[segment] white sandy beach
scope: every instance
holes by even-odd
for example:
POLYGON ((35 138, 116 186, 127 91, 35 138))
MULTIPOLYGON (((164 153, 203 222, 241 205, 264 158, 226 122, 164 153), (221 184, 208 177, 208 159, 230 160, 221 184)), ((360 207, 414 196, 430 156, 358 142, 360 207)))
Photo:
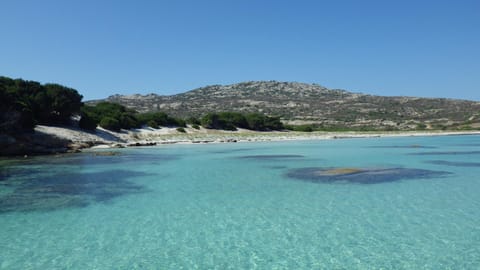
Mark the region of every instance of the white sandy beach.
POLYGON ((480 135, 480 131, 410 131, 378 132, 311 132, 277 131, 261 132, 241 129, 234 131, 211 130, 202 128, 196 129, 189 127, 185 128, 186 133, 177 132, 176 128, 167 127, 163 127, 159 129, 146 128, 131 130, 123 130, 120 132, 115 132, 99 128, 94 132, 88 132, 78 129, 62 127, 56 127, 39 125, 34 129, 38 132, 51 135, 77 143, 89 143, 96 146, 93 148, 103 148, 142 145, 171 144, 180 143, 185 144, 208 143, 249 142, 272 141, 297 140, 323 140, 332 139, 355 138, 389 137, 412 136, 434 136, 457 135, 480 135))

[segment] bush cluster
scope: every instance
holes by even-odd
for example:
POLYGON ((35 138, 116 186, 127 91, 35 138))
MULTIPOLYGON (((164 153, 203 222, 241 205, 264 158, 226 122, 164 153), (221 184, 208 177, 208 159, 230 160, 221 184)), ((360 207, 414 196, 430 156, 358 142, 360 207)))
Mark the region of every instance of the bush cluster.
POLYGON ((0 132, 7 133, 21 131, 32 130, 36 124, 56 125, 61 124, 68 124, 72 115, 79 112, 82 105, 82 96, 74 89, 57 84, 41 84, 38 82, 19 79, 13 79, 0 76, 0 132))
POLYGON ((166 113, 160 112, 138 113, 135 111, 119 104, 107 102, 101 102, 93 106, 83 106, 81 114, 80 127, 84 129, 94 130, 98 124, 103 128, 114 131, 118 131, 121 129, 125 129, 138 128, 142 126, 147 125, 153 128, 157 128, 160 126, 166 126, 185 127, 186 123, 183 119, 179 119, 168 116, 166 113))
POLYGON ((145 113, 137 114, 136 116, 138 120, 141 125, 147 125, 153 128, 158 128, 158 126, 167 126, 186 127, 186 122, 182 119, 172 117, 163 112, 147 112, 149 113, 145 113))
POLYGON ((212 129, 233 130, 237 130, 237 128, 243 128, 247 129, 260 131, 275 130, 280 130, 284 129, 283 125, 278 117, 272 117, 257 113, 253 113, 245 114, 234 112, 222 112, 218 113, 210 113, 201 118, 201 125, 206 128, 212 129))
POLYGON ((82 107, 81 114, 81 119, 79 124, 81 128, 89 130, 93 130, 98 125, 106 129, 114 131, 118 131, 123 128, 123 129, 127 129, 139 127, 141 124, 138 120, 136 116, 136 112, 121 105, 114 103, 106 102, 102 102, 94 106, 86 106, 82 107))

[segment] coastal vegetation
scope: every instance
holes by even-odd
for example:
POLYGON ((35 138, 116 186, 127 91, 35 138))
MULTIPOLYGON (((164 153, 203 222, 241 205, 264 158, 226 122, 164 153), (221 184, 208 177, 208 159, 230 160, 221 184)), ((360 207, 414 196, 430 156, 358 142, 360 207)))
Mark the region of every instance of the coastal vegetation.
POLYGON ((41 84, 38 82, 19 79, 13 79, 5 77, 0 77, 0 133, 15 133, 27 131, 32 131, 36 124, 53 125, 61 125, 68 124, 72 115, 79 113, 82 106, 82 96, 74 89, 57 84, 41 84))
POLYGON ((183 119, 171 117, 165 113, 159 112, 138 113, 135 111, 119 104, 108 102, 102 102, 92 106, 84 106, 82 109, 82 113, 80 123, 80 127, 86 129, 95 129, 97 125, 101 126, 103 128, 114 131, 118 131, 121 129, 126 129, 139 128, 146 125, 154 128, 158 128, 161 126, 165 126, 186 127, 186 123, 183 119))
POLYGON ((107 102, 102 102, 94 106, 83 106, 81 114, 81 119, 79 125, 81 128, 88 129, 95 129, 97 125, 109 130, 118 131, 123 128, 124 129, 128 129, 140 126, 135 114, 137 113, 133 110, 118 104, 107 102))
POLYGON ((180 118, 174 118, 163 112, 150 112, 146 113, 142 113, 136 114, 136 118, 137 118, 140 125, 141 126, 145 125, 149 126, 153 128, 157 128, 161 126, 187 127, 186 126, 186 121, 180 118))
POLYGON ((176 128, 176 132, 177 131, 181 133, 186 133, 186 131, 183 127, 180 127, 176 128))
POLYGON ((278 130, 284 129, 283 125, 278 117, 271 117, 256 113, 244 114, 232 112, 208 113, 199 120, 193 117, 185 119, 177 118, 170 116, 163 112, 156 112, 138 113, 119 104, 107 102, 102 102, 92 106, 86 106, 82 107, 82 116, 80 122, 80 127, 86 129, 95 129, 97 125, 109 130, 116 131, 123 129, 139 128, 143 126, 148 126, 152 128, 158 128, 163 126, 172 127, 178 127, 178 132, 185 132, 184 128, 189 124, 195 129, 199 129, 200 125, 207 129, 230 130, 236 130, 240 128, 259 131, 278 130))
POLYGON ((262 131, 284 129, 279 117, 272 117, 257 113, 246 114, 231 112, 208 113, 200 119, 193 117, 189 117, 185 119, 174 117, 160 111, 139 113, 133 109, 113 102, 100 102, 94 105, 84 105, 81 95, 74 89, 57 84, 42 84, 38 82, 4 77, 0 77, 0 133, 14 134, 27 131, 33 131, 36 124, 49 125, 72 125, 72 117, 78 115, 79 117, 78 125, 81 129, 94 130, 99 126, 108 130, 117 131, 148 126, 155 128, 166 126, 179 127, 179 132, 185 132, 183 128, 190 124, 193 128, 198 129, 202 126, 209 129, 234 130, 241 128, 262 131))
POLYGON ((236 112, 221 112, 219 113, 209 113, 204 116, 201 120, 201 125, 206 128, 212 129, 233 130, 237 130, 237 128, 241 128, 259 131, 278 130, 284 129, 283 125, 279 117, 272 117, 257 113, 252 113, 244 114, 236 112))

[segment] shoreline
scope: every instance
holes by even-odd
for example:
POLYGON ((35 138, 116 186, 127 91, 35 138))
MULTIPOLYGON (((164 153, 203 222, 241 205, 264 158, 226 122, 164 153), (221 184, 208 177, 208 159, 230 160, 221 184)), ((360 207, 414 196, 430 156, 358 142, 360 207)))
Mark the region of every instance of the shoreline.
POLYGON ((338 132, 316 131, 310 132, 288 131, 256 131, 241 129, 235 131, 213 130, 201 128, 195 129, 189 126, 185 128, 186 133, 179 132, 175 127, 163 127, 159 129, 145 128, 115 132, 99 128, 92 132, 85 131, 77 128, 48 126, 39 125, 35 128, 35 132, 20 138, 6 138, 11 141, 3 148, 3 152, 0 156, 4 158, 14 158, 45 155, 52 155, 65 153, 92 152, 97 150, 133 147, 147 147, 177 144, 190 145, 199 144, 266 142, 321 140, 372 138, 403 137, 448 136, 473 135, 480 135, 480 131, 370 131, 346 131, 338 132), (11 151, 6 153, 5 149, 11 151))
POLYGON ((480 135, 480 131, 384 131, 380 132, 376 131, 355 131, 335 132, 319 131, 309 132, 287 131, 254 131, 242 129, 235 131, 211 130, 202 128, 198 129, 194 129, 190 127, 185 128, 186 133, 182 133, 171 127, 163 127, 159 129, 146 128, 131 130, 123 130, 120 132, 114 132, 98 128, 95 133, 91 133, 76 129, 55 127, 39 126, 38 128, 40 132, 52 135, 63 139, 70 140, 74 150, 79 147, 77 150, 89 148, 94 149, 116 148, 165 145, 174 144, 196 144, 219 143, 256 142, 281 141, 304 140, 320 140, 343 139, 366 138, 403 137, 436 136, 473 135, 480 135))

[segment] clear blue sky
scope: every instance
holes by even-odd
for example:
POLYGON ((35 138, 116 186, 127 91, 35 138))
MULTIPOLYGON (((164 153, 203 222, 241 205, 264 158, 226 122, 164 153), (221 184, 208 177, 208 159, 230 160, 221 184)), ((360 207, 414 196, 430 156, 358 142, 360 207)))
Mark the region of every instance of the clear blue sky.
POLYGON ((137 1, 95 1, 3 0, 0 7, 0 75, 44 82, 56 82, 76 89, 87 99, 102 98, 112 94, 150 93, 169 94, 182 92, 210 84, 227 84, 251 80, 299 81, 372 94, 447 97, 480 100, 480 0, 392 1, 341 1, 224 0, 214 1, 205 0, 137 1))

